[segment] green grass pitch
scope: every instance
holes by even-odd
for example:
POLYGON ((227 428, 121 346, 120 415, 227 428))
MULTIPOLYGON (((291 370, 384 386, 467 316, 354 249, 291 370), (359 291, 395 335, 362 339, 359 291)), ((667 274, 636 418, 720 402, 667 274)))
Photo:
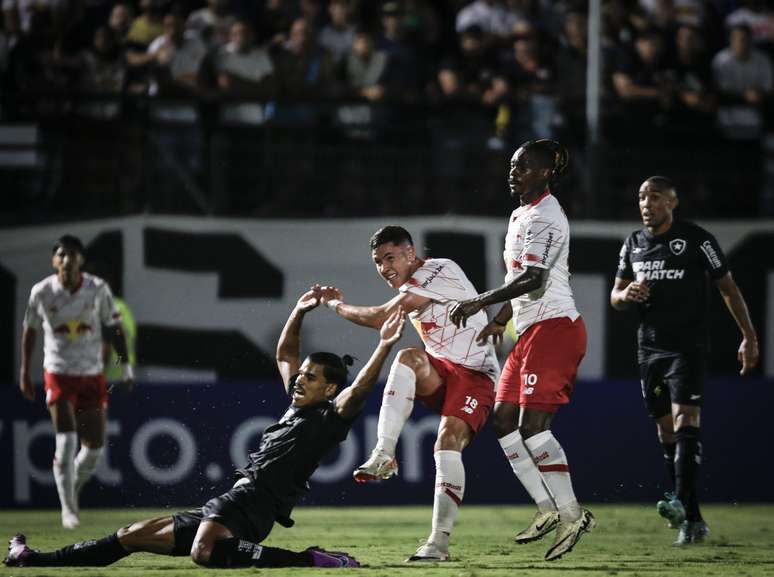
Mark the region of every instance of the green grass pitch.
MULTIPOLYGON (((455 577, 494 576, 523 577, 565 575, 572 577, 610 575, 653 577, 667 576, 774 576, 774 505, 706 505, 703 512, 713 531, 705 544, 681 548, 671 546, 676 531, 667 529, 652 505, 591 505, 599 524, 593 533, 586 535, 573 551, 557 562, 542 561, 552 536, 531 544, 516 546, 511 537, 531 519, 533 509, 521 506, 463 506, 452 541, 452 561, 444 564, 403 564, 403 560, 414 551, 429 529, 431 507, 298 508, 295 512, 296 526, 288 530, 277 525, 266 544, 298 550, 314 545, 352 552, 365 566, 360 569, 346 570, 349 574, 367 576, 455 577)), ((26 533, 33 548, 51 550, 81 539, 100 537, 133 520, 170 513, 157 510, 128 509, 83 511, 81 528, 73 532, 60 529, 58 511, 0 511, 0 535, 4 539, 20 529, 26 533)), ((318 575, 341 570, 299 569, 250 569, 213 571, 196 567, 189 559, 137 553, 107 568, 0 568, 0 575, 35 577, 61 575, 121 577, 156 577, 230 575, 235 573, 274 576, 318 575)))

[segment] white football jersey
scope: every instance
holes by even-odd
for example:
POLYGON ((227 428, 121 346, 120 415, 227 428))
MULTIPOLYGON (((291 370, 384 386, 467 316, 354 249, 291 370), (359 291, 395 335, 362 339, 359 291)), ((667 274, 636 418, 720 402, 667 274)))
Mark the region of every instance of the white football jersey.
POLYGON ((52 275, 32 287, 23 325, 39 331, 42 325, 44 335, 44 370, 54 374, 87 376, 100 374, 103 370, 102 349, 102 325, 114 325, 120 321, 120 314, 114 304, 112 294, 105 280, 83 272, 81 286, 73 293, 63 287, 56 275, 52 275))
POLYGON ((424 308, 410 312, 409 317, 423 342, 428 353, 435 357, 448 360, 454 363, 485 374, 495 382, 499 375, 499 367, 493 345, 488 343, 483 346, 477 344, 475 338, 488 322, 486 314, 482 311, 468 318, 466 328, 458 328, 450 321, 449 314, 450 310, 457 301, 473 298, 478 294, 460 267, 454 262, 448 259, 427 259, 406 283, 400 287, 399 291, 412 293, 432 300, 424 308))
POLYGON ((569 282, 570 275, 568 265, 570 233, 568 221, 557 199, 547 191, 534 202, 515 209, 511 216, 505 242, 504 259, 507 272, 505 278, 507 283, 522 273, 525 267, 533 266, 549 270, 544 286, 511 300, 514 326, 519 335, 534 323, 553 318, 568 317, 573 321, 579 316, 569 282))

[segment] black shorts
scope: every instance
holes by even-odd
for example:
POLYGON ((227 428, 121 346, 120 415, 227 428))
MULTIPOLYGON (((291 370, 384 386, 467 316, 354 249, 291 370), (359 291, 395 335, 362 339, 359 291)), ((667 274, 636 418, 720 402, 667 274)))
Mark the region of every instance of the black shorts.
POLYGON ((225 493, 208 501, 204 506, 187 511, 177 513, 173 515, 175 543, 173 555, 185 556, 190 554, 191 548, 200 523, 204 520, 211 520, 226 526, 235 537, 257 543, 266 539, 271 531, 276 518, 276 507, 274 498, 263 488, 252 482, 242 482, 225 493))
POLYGON ((706 354, 702 348, 689 352, 673 353, 644 351, 640 350, 639 363, 643 398, 647 409, 651 417, 658 418, 671 413, 671 403, 677 404, 701 406, 703 398, 703 393, 706 370, 706 354))

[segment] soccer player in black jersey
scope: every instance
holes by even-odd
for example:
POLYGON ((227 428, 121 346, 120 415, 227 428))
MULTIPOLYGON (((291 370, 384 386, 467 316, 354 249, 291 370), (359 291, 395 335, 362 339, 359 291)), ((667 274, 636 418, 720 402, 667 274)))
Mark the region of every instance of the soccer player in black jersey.
POLYGON ((656 422, 658 436, 664 452, 665 464, 675 490, 658 503, 658 512, 670 521, 670 527, 679 528, 676 546, 700 542, 709 530, 700 513, 697 497, 698 472, 701 460, 700 417, 708 340, 707 314, 708 278, 713 281, 743 335, 738 354, 742 376, 757 364, 759 353, 756 333, 751 321, 745 301, 728 268, 726 259, 714 236, 695 224, 672 218, 678 199, 673 184, 666 177, 654 176, 647 179, 639 188, 639 207, 644 227, 627 238, 621 250, 618 269, 610 300, 614 309, 623 310, 635 305, 639 313, 638 355, 643 395, 647 409, 656 422))
POLYGON ((289 515, 297 501, 308 489, 308 480, 316 469, 322 457, 344 441, 353 422, 363 408, 393 345, 401 336, 405 317, 403 310, 398 310, 385 321, 380 330, 380 341, 369 360, 349 387, 344 388, 350 358, 323 352, 313 353, 300 363, 300 332, 303 316, 319 305, 319 298, 311 291, 301 297, 286 323, 277 347, 277 365, 292 403, 279 422, 265 429, 257 451, 249 455, 249 465, 237 471, 238 480, 230 491, 209 501, 202 507, 170 516, 135 522, 102 539, 85 541, 48 553, 31 550, 20 533, 10 540, 6 566, 106 566, 136 551, 176 556, 190 556, 196 564, 211 567, 290 567, 294 566, 347 567, 358 566, 358 562, 346 553, 327 551, 314 547, 299 552, 259 545, 269 534, 275 521, 289 528, 293 523, 289 515))

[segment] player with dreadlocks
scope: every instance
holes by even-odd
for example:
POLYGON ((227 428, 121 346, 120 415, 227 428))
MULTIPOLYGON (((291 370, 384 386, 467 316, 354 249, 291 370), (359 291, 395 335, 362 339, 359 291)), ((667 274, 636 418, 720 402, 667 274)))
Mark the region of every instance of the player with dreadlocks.
POLYGON ((552 190, 569 163, 567 150, 558 142, 544 139, 525 142, 512 156, 509 175, 510 195, 520 203, 510 216, 504 254, 507 272, 503 286, 458 303, 451 311, 451 320, 458 326, 465 326, 468 318, 490 304, 505 303, 477 337, 480 343, 491 337, 495 343, 501 341, 508 320, 512 317, 519 340, 508 356, 499 381, 492 421, 493 427, 512 470, 536 503, 538 510, 530 526, 515 536, 518 544, 537 540, 556 529, 555 541, 544 556, 548 560, 557 559, 571 550, 585 532, 590 531, 596 524, 591 512, 581 508, 574 494, 565 452, 550 430, 552 419, 560 406, 569 402, 578 367, 585 353, 587 340, 584 322, 576 308, 569 282, 568 260, 570 235, 568 221, 552 190))

